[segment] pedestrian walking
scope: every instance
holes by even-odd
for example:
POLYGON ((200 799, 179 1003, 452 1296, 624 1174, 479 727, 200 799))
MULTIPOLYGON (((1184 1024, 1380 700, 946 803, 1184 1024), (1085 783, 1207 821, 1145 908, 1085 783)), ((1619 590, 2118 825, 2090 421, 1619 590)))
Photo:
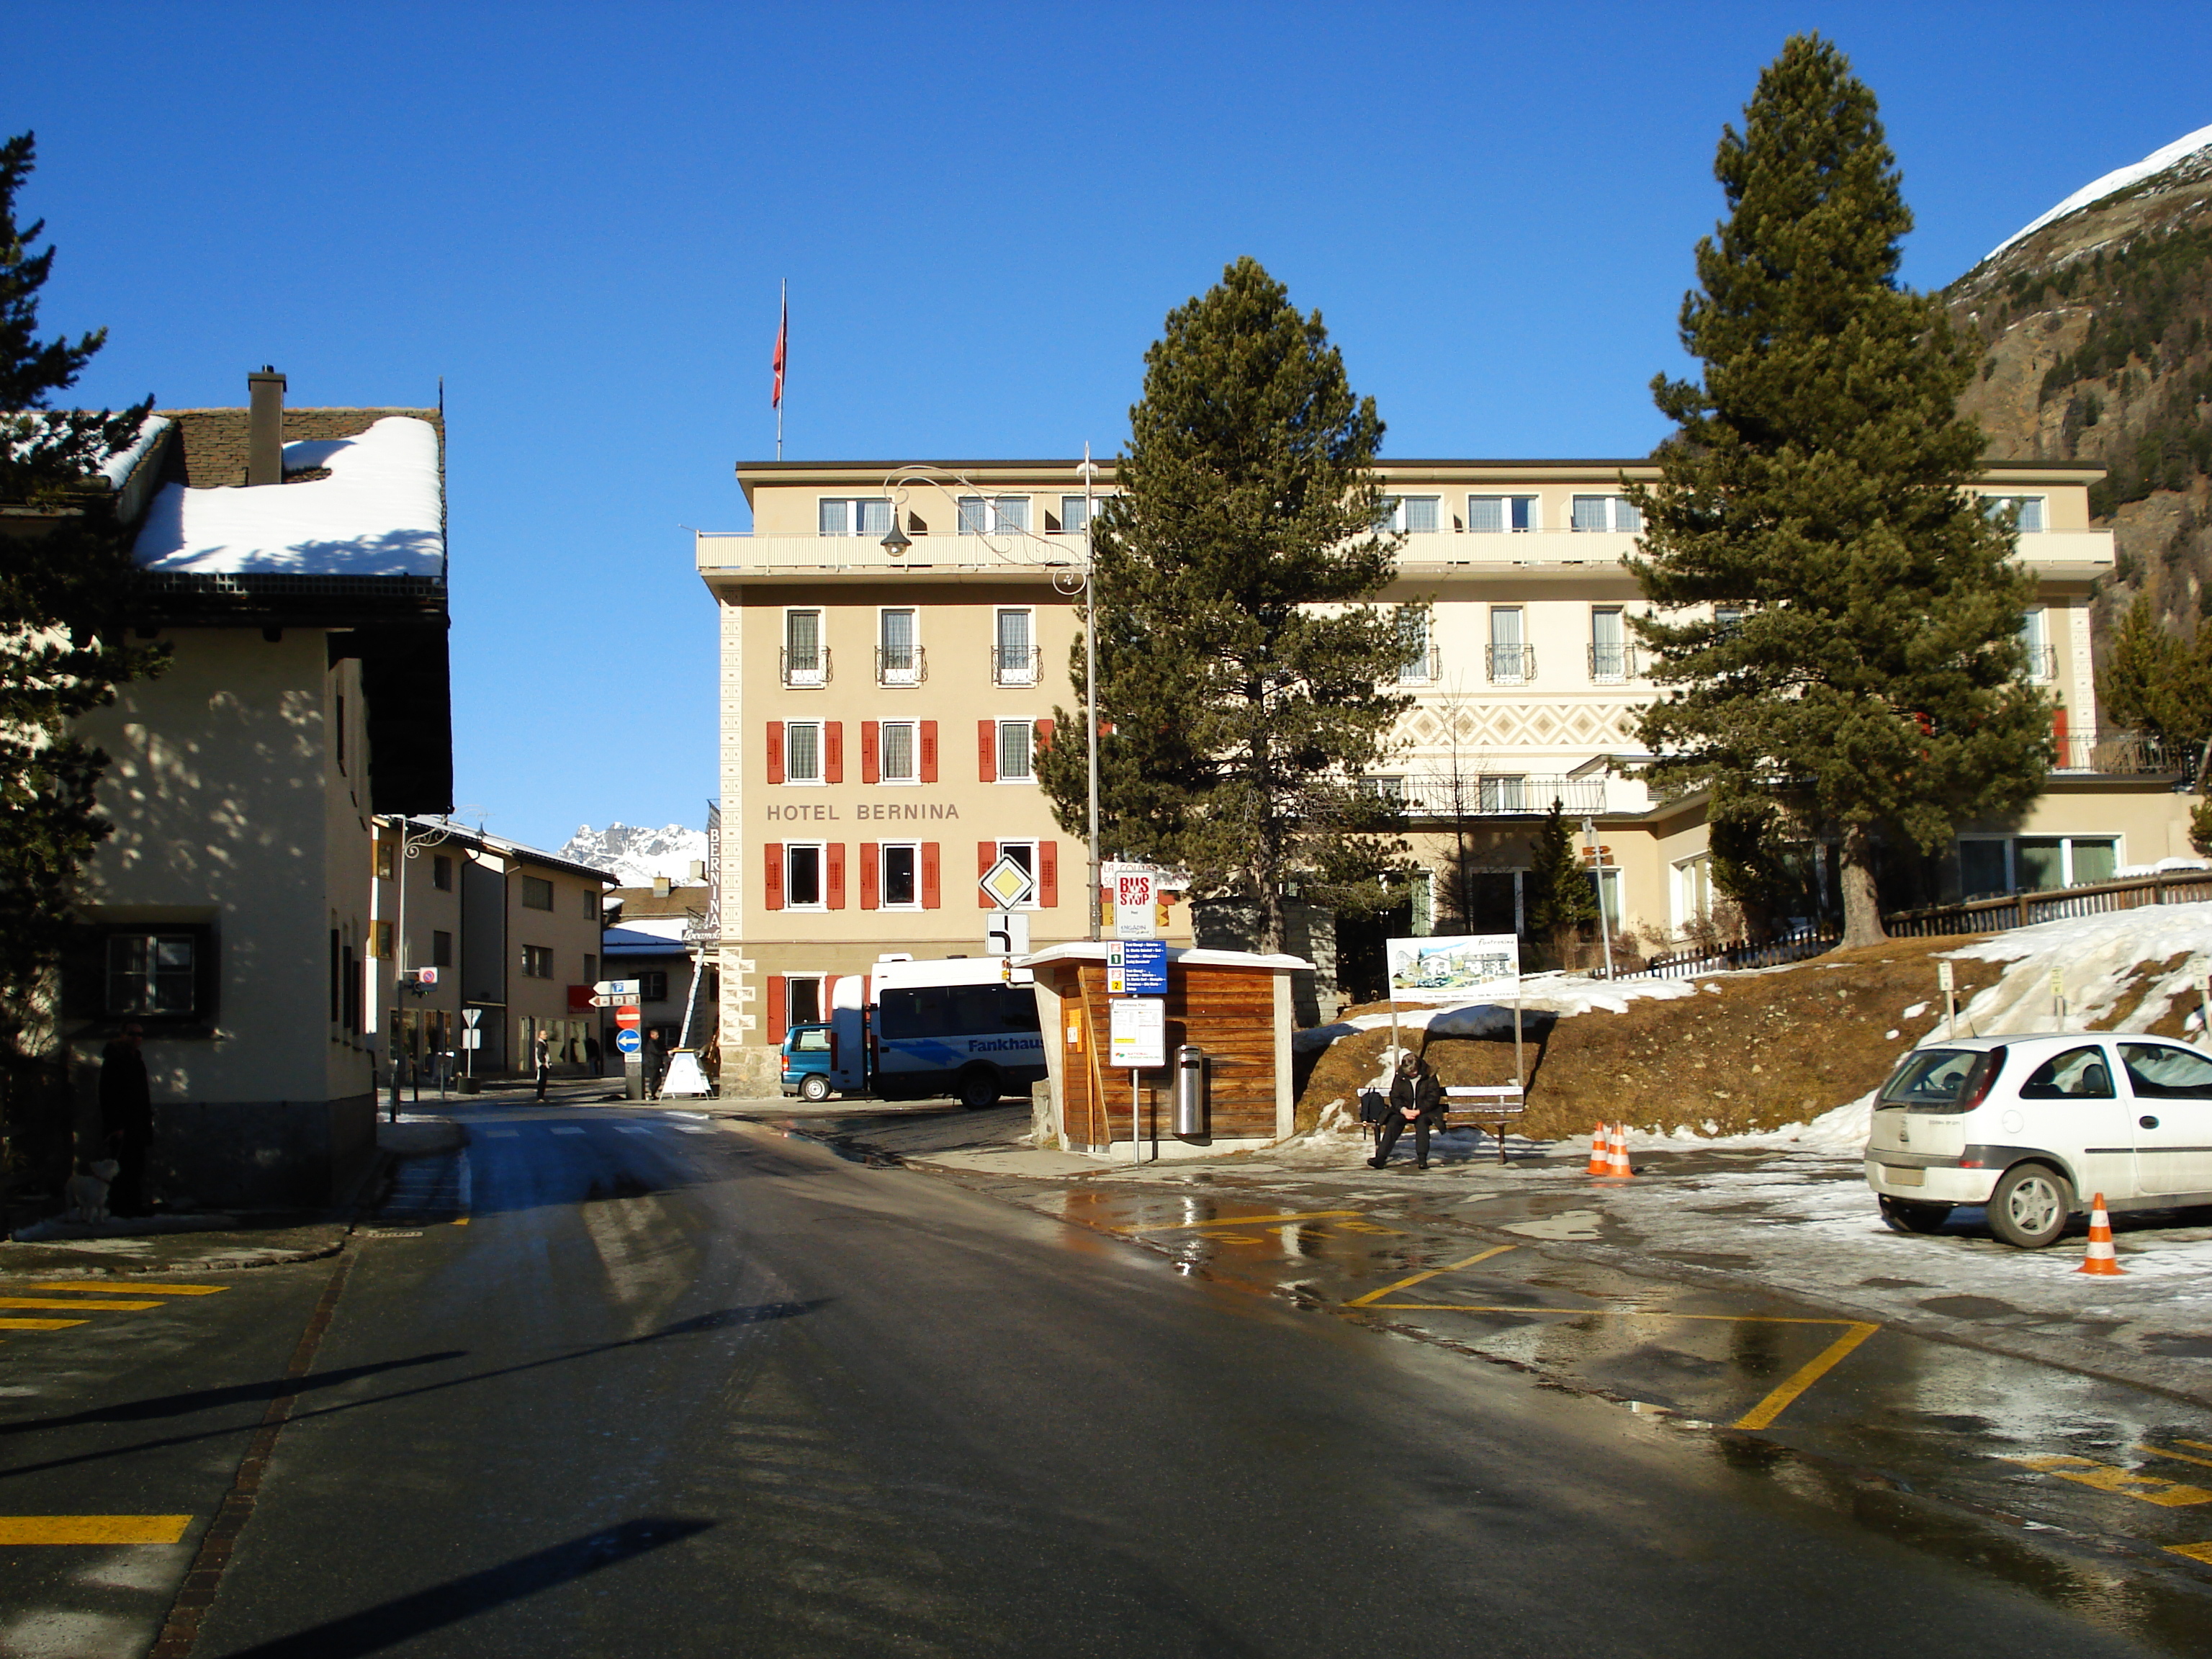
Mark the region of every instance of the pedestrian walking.
POLYGON ((152 1136, 149 1079, 141 1048, 143 1027, 131 1023, 104 1048, 98 1089, 102 1132, 109 1153, 120 1166, 108 1197, 109 1213, 118 1216, 144 1215, 149 1207, 145 1186, 146 1162, 152 1136))
POLYGON ((551 1062, 549 1032, 540 1030, 535 1038, 533 1047, 533 1066, 536 1086, 536 1098, 540 1101, 545 1100, 551 1062))
POLYGON ((603 1077, 602 1057, 602 1049, 597 1039, 587 1033, 584 1039, 584 1048, 586 1064, 592 1077, 603 1077))
POLYGON ((1431 1130, 1441 1127, 1444 1111, 1442 1084, 1433 1068, 1419 1055, 1408 1052, 1401 1056, 1389 1093, 1389 1110, 1380 1128, 1376 1155, 1367 1162, 1370 1168, 1382 1169, 1397 1139, 1408 1126, 1413 1130, 1416 1170, 1426 1170, 1431 1130))

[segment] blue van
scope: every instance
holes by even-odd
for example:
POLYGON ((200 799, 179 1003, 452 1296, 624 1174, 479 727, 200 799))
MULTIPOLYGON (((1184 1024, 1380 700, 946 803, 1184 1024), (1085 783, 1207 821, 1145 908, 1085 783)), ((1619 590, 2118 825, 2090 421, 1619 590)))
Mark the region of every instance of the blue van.
POLYGON ((812 1103, 826 1100, 831 1093, 830 1069, 831 1052, 830 1027, 826 1024, 810 1024, 790 1026, 781 1047, 780 1085, 785 1096, 797 1095, 812 1103))

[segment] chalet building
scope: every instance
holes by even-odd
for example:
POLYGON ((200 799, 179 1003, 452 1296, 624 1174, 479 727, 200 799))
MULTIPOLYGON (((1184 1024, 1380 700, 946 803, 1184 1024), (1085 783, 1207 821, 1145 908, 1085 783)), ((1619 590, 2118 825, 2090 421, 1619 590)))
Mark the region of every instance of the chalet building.
MULTIPOLYGON (((718 605, 720 628, 721 988, 726 1071, 764 1070, 784 1023, 819 1013, 824 975, 860 971, 885 951, 939 957, 982 949, 975 873, 1010 853, 1036 878, 1029 918, 1033 949, 1085 937, 1084 846, 1056 826, 1031 773, 1055 710, 1074 708, 1068 656, 1079 632, 1086 495, 1080 462, 745 463, 737 471, 754 516, 750 533, 697 535, 696 566, 718 605)), ((1622 561, 1641 529, 1621 483, 1657 477, 1648 460, 1406 460, 1380 465, 1403 550, 1383 603, 1431 605, 1426 625, 1408 613, 1399 753, 1370 784, 1407 803, 1422 870, 1401 924, 1411 930, 1523 931, 1532 833, 1554 799, 1609 850, 1601 886, 1613 926, 1656 939, 1692 926, 1712 905, 1703 796, 1660 803, 1633 775, 1639 709, 1654 695, 1629 620, 1645 605, 1622 561)), ((2027 629, 2030 674, 2057 702, 2060 764, 2042 799, 2017 822, 1967 825, 1929 878, 1942 895, 2076 883, 2190 850, 2163 757, 2100 723, 2091 669, 2090 591, 2114 559, 2112 533, 2089 527, 2090 467, 1994 463, 1975 486, 1992 504, 2018 507, 2021 558, 2039 581, 2027 629)), ((1111 465, 1096 469, 1093 492, 1114 489, 1111 465)))
POLYGON ((88 1109, 103 1045, 127 1023, 142 1026, 156 1118, 150 1181, 155 1196, 226 1206, 320 1204, 346 1187, 374 1155, 373 848, 379 815, 449 811, 452 797, 442 414, 438 409, 285 409, 285 377, 266 369, 249 377, 250 407, 160 410, 111 484, 119 517, 137 528, 127 617, 138 638, 169 647, 167 672, 118 689, 113 704, 83 716, 78 730, 112 757, 97 801, 114 829, 91 863, 80 945, 64 975, 61 1032, 88 1109))

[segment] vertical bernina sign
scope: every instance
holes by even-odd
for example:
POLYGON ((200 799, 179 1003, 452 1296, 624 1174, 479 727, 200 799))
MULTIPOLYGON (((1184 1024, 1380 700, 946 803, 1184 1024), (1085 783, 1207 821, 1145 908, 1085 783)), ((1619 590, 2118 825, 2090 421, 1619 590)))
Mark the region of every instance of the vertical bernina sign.
POLYGON ((708 891, 705 927, 707 941, 718 941, 721 935, 721 821, 718 804, 709 804, 706 830, 706 860, 708 891))

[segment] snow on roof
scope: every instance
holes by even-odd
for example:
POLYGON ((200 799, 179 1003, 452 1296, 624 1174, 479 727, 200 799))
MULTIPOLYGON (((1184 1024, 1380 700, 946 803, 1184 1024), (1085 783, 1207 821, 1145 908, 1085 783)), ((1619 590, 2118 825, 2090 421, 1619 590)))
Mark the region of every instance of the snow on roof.
MULTIPOLYGON (((125 448, 110 453, 99 465, 98 475, 111 490, 120 489, 137 465, 172 423, 167 417, 149 416, 141 424, 132 443, 125 448)), ((46 410, 15 411, 6 418, 10 430, 5 439, 10 453, 19 453, 44 432, 49 416, 46 410)))
POLYGON ((413 417, 386 416, 354 438, 285 444, 283 465, 289 471, 328 467, 329 477, 289 484, 198 489, 171 483, 156 497, 136 545, 134 558, 141 568, 176 573, 437 577, 443 574, 442 505, 437 434, 429 422, 413 417))
POLYGON ((2199 150, 2212 149, 2212 126, 2203 127, 2152 153, 2142 160, 2105 174, 2069 196, 1998 245, 1984 259, 1992 258, 2043 227, 2164 170, 2199 150))

